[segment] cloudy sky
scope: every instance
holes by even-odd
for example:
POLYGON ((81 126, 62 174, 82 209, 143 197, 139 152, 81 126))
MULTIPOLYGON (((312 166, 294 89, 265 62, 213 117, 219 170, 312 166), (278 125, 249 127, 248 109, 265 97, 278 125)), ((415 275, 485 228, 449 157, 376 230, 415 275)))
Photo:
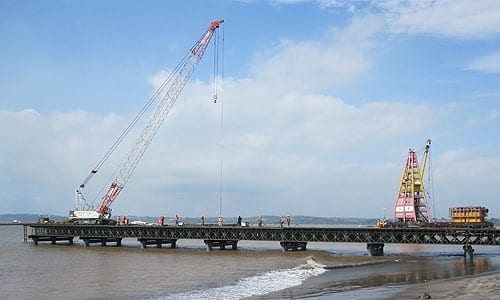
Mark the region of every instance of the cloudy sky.
MULTIPOLYGON (((281 214, 350 217, 380 217, 385 213, 392 217, 399 182, 409 147, 421 154, 427 139, 432 139, 429 176, 425 181, 431 194, 430 205, 434 216, 447 216, 449 206, 478 205, 489 207, 491 217, 500 217, 500 198, 497 193, 500 181, 500 2, 495 0, 462 1, 368 1, 302 0, 237 1, 223 0, 193 1, 5 1, 0 1, 0 213, 44 213, 64 215, 74 207, 74 191, 149 98, 160 81, 173 69, 214 19, 226 20, 219 32, 224 77, 219 92, 220 102, 213 104, 213 50, 211 46, 125 188, 112 206, 115 215, 216 216, 222 207, 223 216, 281 214)), ((98 205, 111 177, 147 120, 136 127, 88 185, 84 195, 98 205)))

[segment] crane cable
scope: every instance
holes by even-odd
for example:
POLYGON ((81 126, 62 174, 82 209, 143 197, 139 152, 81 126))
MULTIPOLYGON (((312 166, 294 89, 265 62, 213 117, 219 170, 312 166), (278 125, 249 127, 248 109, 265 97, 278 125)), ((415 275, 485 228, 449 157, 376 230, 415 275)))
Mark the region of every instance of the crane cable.
MULTIPOLYGON (((219 216, 222 216, 223 192, 223 158, 224 130, 224 102, 221 96, 220 105, 220 167, 219 190, 219 216)), ((218 97, 217 85, 217 81, 219 74, 219 42, 218 31, 216 37, 214 56, 214 102, 215 104, 218 97)), ((224 27, 222 27, 222 54, 220 70, 220 86, 223 87, 224 71, 224 39, 225 41, 224 27)), ((222 93, 222 87, 221 90, 222 93)))
POLYGON ((436 203, 434 195, 434 176, 433 171, 432 160, 431 151, 429 151, 428 159, 429 161, 429 181, 431 190, 430 195, 432 207, 432 211, 435 215, 436 211, 435 207, 436 203))
POLYGON ((218 95, 218 86, 219 66, 219 35, 217 31, 214 36, 214 47, 213 68, 213 99, 214 103, 217 103, 218 95))

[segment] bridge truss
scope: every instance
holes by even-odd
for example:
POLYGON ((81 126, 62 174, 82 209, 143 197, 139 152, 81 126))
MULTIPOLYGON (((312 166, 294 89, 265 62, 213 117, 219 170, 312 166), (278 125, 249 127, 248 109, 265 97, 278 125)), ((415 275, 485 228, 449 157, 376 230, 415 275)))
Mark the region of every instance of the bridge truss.
POLYGON ((178 227, 168 226, 120 226, 98 225, 72 225, 50 224, 31 224, 31 237, 72 237, 115 238, 160 239, 170 240, 187 239, 216 240, 230 240, 307 242, 372 243, 427 244, 458 245, 487 245, 496 246, 500 245, 500 230, 496 229, 431 228, 426 229, 412 228, 327 228, 305 227, 287 227, 281 228, 273 227, 265 228, 230 226, 203 226, 199 225, 191 226, 187 225, 178 227))

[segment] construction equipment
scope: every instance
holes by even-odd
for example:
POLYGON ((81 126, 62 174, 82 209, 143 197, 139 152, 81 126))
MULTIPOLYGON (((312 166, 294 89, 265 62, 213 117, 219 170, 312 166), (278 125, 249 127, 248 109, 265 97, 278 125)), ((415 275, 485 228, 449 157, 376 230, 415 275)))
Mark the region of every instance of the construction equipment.
POLYGON ((161 125, 169 113, 178 97, 190 78, 194 70, 203 56, 212 37, 224 20, 212 21, 208 29, 189 51, 177 67, 154 94, 146 106, 139 113, 136 117, 123 133, 106 153, 96 166, 79 186, 76 190, 76 206, 74 211, 70 211, 70 217, 75 223, 110 224, 114 223, 111 219, 111 206, 128 181, 161 125), (119 167, 117 174, 110 186, 107 192, 102 198, 102 202, 96 211, 92 205, 88 204, 82 192, 88 182, 98 171, 104 162, 116 148, 126 135, 142 116, 147 109, 160 94, 164 94, 146 126, 119 167))
POLYGON ((398 228, 403 227, 426 228, 446 227, 447 228, 462 228, 489 229, 494 228, 493 223, 485 219, 488 213, 488 208, 478 206, 458 207, 453 207, 449 209, 451 221, 432 221, 427 198, 427 192, 423 183, 429 155, 431 140, 428 138, 422 158, 422 165, 419 166, 416 152, 410 149, 403 172, 398 192, 394 213, 394 219, 389 221, 384 218, 377 221, 377 227, 382 228, 398 228))
POLYGON ((394 222, 413 223, 427 223, 432 222, 425 188, 423 183, 425 170, 429 153, 431 142, 428 138, 423 157, 422 167, 419 166, 416 152, 410 148, 398 191, 398 194, 395 206, 394 215, 394 222))
POLYGON ((449 209, 449 213, 453 223, 464 224, 481 224, 486 222, 484 217, 487 217, 489 211, 486 207, 474 206, 467 206, 465 207, 453 207, 449 209))
POLYGON ((377 227, 382 228, 406 228, 410 227, 422 229, 445 228, 455 229, 458 228, 467 229, 488 230, 495 229, 494 223, 486 219, 489 211, 486 207, 476 206, 465 206, 461 207, 453 207, 449 209, 450 221, 439 221, 415 223, 409 222, 404 223, 399 221, 393 222, 382 219, 378 220, 377 227))

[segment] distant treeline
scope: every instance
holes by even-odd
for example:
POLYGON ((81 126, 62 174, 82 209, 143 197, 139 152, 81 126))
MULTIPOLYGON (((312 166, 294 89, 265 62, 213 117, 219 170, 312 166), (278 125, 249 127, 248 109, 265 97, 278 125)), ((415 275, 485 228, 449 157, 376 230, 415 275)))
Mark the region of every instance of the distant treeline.
MULTIPOLYGON (((333 225, 337 224, 360 225, 372 225, 376 224, 376 219, 372 218, 347 218, 333 217, 329 218, 325 217, 299 216, 291 216, 293 224, 316 224, 333 225)), ((55 215, 39 214, 0 214, 0 222, 4 223, 15 222, 37 222, 39 218, 46 217, 56 222, 65 220, 67 217, 55 215)), ((132 221, 137 220, 152 223, 156 223, 159 217, 159 216, 152 217, 150 216, 126 216, 132 221)), ((271 225, 272 224, 279 224, 279 216, 263 215, 263 223, 271 225)), ((187 217, 179 216, 181 221, 187 224, 197 224, 201 223, 201 217, 187 217)), ((254 216, 248 217, 242 216, 242 222, 247 222, 251 225, 257 223, 258 216, 254 216)), ((238 216, 232 217, 224 217, 223 222, 228 224, 237 222, 238 216)), ((212 223, 217 224, 217 217, 205 216, 205 223, 209 224, 212 223)), ((165 223, 175 223, 175 216, 165 216, 165 223)))
MULTIPOLYGON (((330 225, 375 225, 377 222, 377 218, 331 217, 297 216, 292 216, 292 224, 299 225, 315 224, 330 225)), ((67 219, 67 217, 55 215, 39 214, 0 214, 0 223, 23 222, 37 222, 39 218, 46 217, 56 222, 62 221, 67 219)), ((132 221, 137 220, 152 223, 156 223, 159 216, 152 217, 150 216, 126 216, 132 221)), ((280 216, 263 215, 263 223, 269 225, 278 224, 280 216)), ((201 224, 201 217, 186 217, 180 216, 180 220, 186 224, 201 224)), ((251 225, 257 224, 258 215, 249 217, 242 216, 242 222, 247 222, 251 225)), ((232 217, 224 217, 223 222, 226 224, 237 223, 238 216, 232 217)), ((205 217, 205 223, 208 224, 212 223, 217 224, 217 217, 205 217)), ((165 216, 165 223, 170 224, 174 224, 175 222, 174 216, 165 216)), ((500 226, 500 218, 490 218, 490 221, 493 222, 496 226, 500 226)))
POLYGON ((58 215, 36 214, 0 214, 0 223, 21 222, 37 222, 39 218, 44 217, 48 217, 52 220, 56 221, 61 221, 67 219, 67 217, 57 216, 58 215))

